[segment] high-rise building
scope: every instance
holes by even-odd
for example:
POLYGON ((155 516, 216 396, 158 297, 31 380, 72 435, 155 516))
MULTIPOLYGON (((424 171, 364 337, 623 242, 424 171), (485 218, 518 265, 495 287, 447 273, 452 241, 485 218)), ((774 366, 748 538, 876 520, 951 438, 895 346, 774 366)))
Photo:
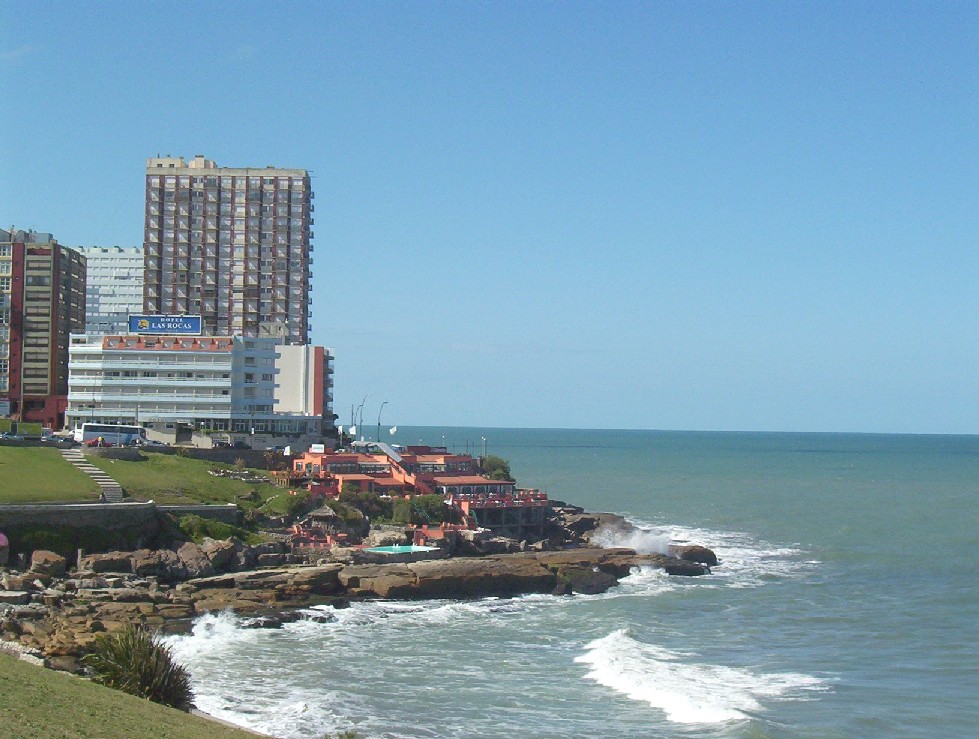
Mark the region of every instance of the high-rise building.
POLYGON ((313 207, 309 173, 302 169, 252 168, 224 168, 200 155, 187 162, 181 157, 160 157, 147 159, 144 245, 145 257, 144 312, 155 314, 201 314, 205 334, 232 335, 275 338, 281 344, 306 344, 309 340, 313 207))
POLYGON ((57 243, 51 234, 13 229, 9 231, 0 230, 0 404, 12 418, 39 423, 58 429, 63 426, 68 394, 68 356, 71 333, 83 330, 85 324, 86 260, 81 254, 57 243))
POLYGON ((85 333, 111 334, 124 333, 128 330, 128 316, 143 313, 144 257, 142 247, 102 247, 93 246, 76 248, 87 260, 86 320, 85 333))

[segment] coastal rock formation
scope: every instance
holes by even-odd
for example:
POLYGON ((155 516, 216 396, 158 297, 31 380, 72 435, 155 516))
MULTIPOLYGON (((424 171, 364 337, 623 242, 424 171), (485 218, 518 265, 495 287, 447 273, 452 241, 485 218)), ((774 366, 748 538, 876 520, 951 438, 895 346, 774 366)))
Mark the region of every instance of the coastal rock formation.
POLYGON ((710 567, 715 566, 719 563, 714 552, 706 547, 699 545, 671 545, 669 549, 670 554, 682 560, 704 564, 710 567))
POLYGON ((182 545, 179 549, 114 552, 80 558, 83 569, 65 577, 59 556, 38 552, 28 572, 6 571, 0 581, 0 637, 17 643, 59 669, 78 671, 80 656, 90 650, 98 634, 119 632, 132 622, 152 629, 187 630, 192 619, 206 612, 230 610, 247 617, 254 628, 277 628, 289 620, 302 617, 295 609, 321 604, 343 607, 356 598, 449 599, 508 596, 526 593, 585 594, 605 592, 637 567, 656 567, 674 575, 701 575, 710 572, 704 562, 717 561, 710 550, 700 547, 676 547, 676 555, 638 554, 633 549, 588 547, 384 564, 327 564, 220 572, 269 556, 287 557, 277 543, 252 547, 231 540, 182 545))

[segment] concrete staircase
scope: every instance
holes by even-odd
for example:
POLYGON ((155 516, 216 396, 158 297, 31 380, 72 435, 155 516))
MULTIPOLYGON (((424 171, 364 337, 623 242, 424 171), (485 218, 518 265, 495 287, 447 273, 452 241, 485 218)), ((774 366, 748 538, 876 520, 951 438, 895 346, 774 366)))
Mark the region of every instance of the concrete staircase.
POLYGON ((61 455, 70 463, 95 480, 100 489, 102 500, 108 503, 123 503, 123 490, 120 484, 100 469, 88 462, 80 449, 73 448, 60 450, 61 455))

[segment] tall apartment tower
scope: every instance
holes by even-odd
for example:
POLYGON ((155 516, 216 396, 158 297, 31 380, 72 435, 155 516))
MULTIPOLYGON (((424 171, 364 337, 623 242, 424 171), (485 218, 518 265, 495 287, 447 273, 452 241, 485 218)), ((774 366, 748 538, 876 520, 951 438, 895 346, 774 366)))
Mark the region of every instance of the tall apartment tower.
POLYGON ((83 331, 85 323, 86 266, 82 255, 58 243, 50 234, 12 229, 8 231, 0 230, 0 403, 11 417, 60 429, 63 425, 68 393, 68 356, 71 334, 83 331))
POLYGON ((105 247, 91 246, 76 248, 87 260, 87 274, 86 333, 105 334, 122 334, 128 331, 129 315, 143 313, 144 251, 141 247, 105 247))
POLYGON ((151 314, 201 314, 204 333, 217 336, 234 335, 275 338, 280 344, 305 344, 309 342, 313 195, 307 170, 267 168, 222 168, 200 154, 187 162, 181 157, 160 157, 147 159, 144 246, 144 271, 143 310, 151 314))

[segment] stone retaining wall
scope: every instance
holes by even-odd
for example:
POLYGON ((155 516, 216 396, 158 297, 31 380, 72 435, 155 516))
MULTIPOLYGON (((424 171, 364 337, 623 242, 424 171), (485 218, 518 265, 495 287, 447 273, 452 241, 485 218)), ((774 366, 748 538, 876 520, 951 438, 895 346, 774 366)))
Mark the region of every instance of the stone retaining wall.
POLYGON ((235 504, 215 505, 202 505, 156 505, 159 510, 178 517, 186 515, 194 515, 232 525, 239 526, 241 522, 241 511, 235 504))
POLYGON ((55 504, 24 504, 0 505, 0 529, 22 525, 32 525, 37 527, 52 526, 84 527, 92 526, 110 529, 141 527, 157 518, 157 506, 151 502, 141 503, 108 504, 102 503, 55 504))

